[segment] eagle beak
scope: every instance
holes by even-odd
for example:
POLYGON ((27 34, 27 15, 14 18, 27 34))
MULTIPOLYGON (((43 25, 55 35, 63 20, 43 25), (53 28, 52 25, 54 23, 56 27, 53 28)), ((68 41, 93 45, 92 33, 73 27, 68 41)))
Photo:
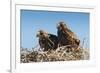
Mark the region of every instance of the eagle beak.
POLYGON ((38 33, 36 36, 37 37, 39 37, 38 33))
POLYGON ((57 24, 57 28, 59 28, 60 24, 57 24))
POLYGON ((36 37, 39 37, 39 33, 40 35, 39 31, 36 35, 36 37))

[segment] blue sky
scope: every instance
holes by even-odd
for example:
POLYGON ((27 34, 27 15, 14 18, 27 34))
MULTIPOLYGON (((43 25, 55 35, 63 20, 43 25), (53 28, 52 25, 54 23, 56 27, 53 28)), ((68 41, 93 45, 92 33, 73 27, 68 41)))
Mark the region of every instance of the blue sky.
POLYGON ((57 22, 58 24, 61 20, 62 21, 68 24, 67 26, 69 26, 72 31, 76 33, 79 38, 80 38, 81 42, 83 41, 83 38, 86 38, 86 45, 85 45, 88 49, 89 47, 89 13, 75 12, 63 12, 49 11, 29 10, 22 10, 20 11, 21 15, 20 17, 21 19, 21 47, 25 48, 29 48, 30 49, 38 44, 38 38, 36 37, 36 33, 41 29, 42 29, 53 34, 57 35, 57 22))

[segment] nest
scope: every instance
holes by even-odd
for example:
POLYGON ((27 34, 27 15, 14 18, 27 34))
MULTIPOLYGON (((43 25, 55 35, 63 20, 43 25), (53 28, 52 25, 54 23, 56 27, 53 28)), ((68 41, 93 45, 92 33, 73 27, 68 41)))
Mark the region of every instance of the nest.
POLYGON ((38 62, 45 62, 60 61, 68 61, 83 60, 88 60, 89 58, 89 50, 81 47, 78 47, 76 48, 72 46, 64 46, 60 47, 55 50, 50 50, 43 52, 44 51, 39 52, 41 51, 32 51, 28 53, 21 53, 21 57, 20 55, 21 59, 21 63, 25 63, 38 62))

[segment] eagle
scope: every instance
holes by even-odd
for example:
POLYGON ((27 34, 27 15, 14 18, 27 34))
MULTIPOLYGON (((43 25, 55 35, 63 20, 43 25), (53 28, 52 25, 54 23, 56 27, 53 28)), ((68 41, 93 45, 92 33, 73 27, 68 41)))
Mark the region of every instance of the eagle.
POLYGON ((43 51, 47 51, 53 49, 53 50, 57 49, 58 45, 58 37, 56 35, 46 32, 42 30, 39 30, 36 36, 39 38, 39 44, 41 49, 43 49, 43 51))
POLYGON ((80 41, 74 32, 72 32, 64 22, 59 22, 57 26, 57 32, 59 43, 60 46, 70 45, 71 46, 79 46, 80 45, 80 41))

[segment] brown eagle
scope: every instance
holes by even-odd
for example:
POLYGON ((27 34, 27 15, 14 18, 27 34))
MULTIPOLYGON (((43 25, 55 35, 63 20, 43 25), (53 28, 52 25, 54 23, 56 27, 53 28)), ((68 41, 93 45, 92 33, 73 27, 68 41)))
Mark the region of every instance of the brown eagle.
POLYGON ((58 27, 57 25, 58 32, 57 30, 58 38, 60 46, 70 45, 73 46, 79 46, 80 45, 80 41, 77 37, 75 33, 74 35, 74 32, 73 32, 68 28, 64 22, 59 22, 58 27))
POLYGON ((58 37, 56 35, 48 33, 42 30, 40 30, 37 35, 37 36, 39 39, 39 44, 41 49, 45 49, 42 51, 49 51, 47 50, 51 49, 55 50, 58 46, 58 37))

